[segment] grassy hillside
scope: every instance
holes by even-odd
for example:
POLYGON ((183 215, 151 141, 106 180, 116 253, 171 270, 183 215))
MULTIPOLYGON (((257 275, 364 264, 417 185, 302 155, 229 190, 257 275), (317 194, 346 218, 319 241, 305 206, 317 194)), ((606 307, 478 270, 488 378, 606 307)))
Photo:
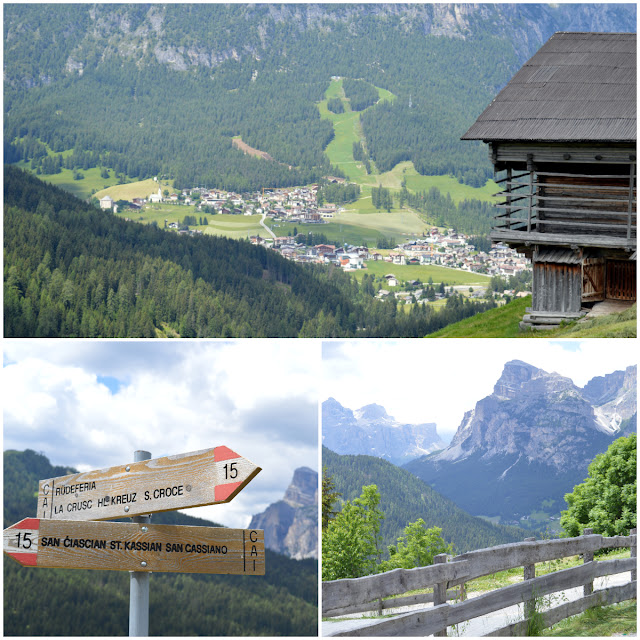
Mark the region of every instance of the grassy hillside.
POLYGON ((495 337, 556 338, 561 337, 584 338, 637 338, 637 312, 636 305, 626 311, 592 319, 569 323, 554 330, 542 331, 520 331, 519 324, 525 314, 526 307, 531 306, 531 296, 513 301, 505 306, 490 310, 446 327, 427 336, 431 338, 445 338, 468 337, 484 338, 495 337))
MULTIPOLYGON (((317 635, 317 562, 308 560, 296 561, 266 550, 266 576, 250 576, 154 573, 150 580, 150 635, 177 636, 313 636, 317 635)), ((8 558, 4 563, 4 636, 126 636, 128 631, 129 577, 127 572, 23 568, 8 558)), ((29 451, 8 451, 4 452, 4 527, 35 514, 38 480, 72 472, 69 468, 52 466, 44 455, 29 451)), ((216 526, 212 523, 176 512, 154 515, 154 524, 216 526)))
POLYGON ((446 541, 453 543, 456 553, 521 540, 528 534, 518 528, 495 525, 470 515, 409 472, 382 459, 370 456, 339 455, 323 446, 322 461, 335 482, 336 490, 341 493, 343 500, 351 500, 361 494, 363 485, 376 484, 381 496, 380 507, 385 515, 381 530, 384 547, 395 543, 408 523, 423 517, 428 527, 439 526, 446 541))

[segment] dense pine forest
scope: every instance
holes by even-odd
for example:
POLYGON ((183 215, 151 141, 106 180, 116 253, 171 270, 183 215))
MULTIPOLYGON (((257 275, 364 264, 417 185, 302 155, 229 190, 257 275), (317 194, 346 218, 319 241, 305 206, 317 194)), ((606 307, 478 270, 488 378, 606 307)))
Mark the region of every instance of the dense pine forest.
POLYGON ((386 514, 381 526, 384 548, 395 543, 407 524, 421 517, 425 522, 426 527, 439 527, 446 542, 453 543, 455 553, 523 540, 527 533, 521 529, 493 524, 468 514, 411 473, 380 458, 361 455, 339 455, 323 446, 322 459, 327 472, 333 479, 336 491, 340 493, 342 500, 352 500, 361 494, 363 486, 375 484, 381 494, 380 509, 386 514))
POLYGON ((416 305, 406 314, 395 300, 383 301, 375 299, 372 278, 366 277, 361 284, 339 269, 292 263, 274 252, 245 242, 212 236, 183 237, 146 225, 127 222, 96 208, 9 165, 4 173, 4 331, 6 337, 152 337, 168 335, 187 337, 311 337, 369 336, 421 337, 456 321, 492 307, 494 302, 472 302, 454 294, 440 312, 423 305, 416 305))
MULTIPOLYGON (((266 576, 247 576, 192 574, 153 574, 150 581, 150 635, 177 636, 280 636, 317 636, 317 562, 313 560, 296 561, 266 550, 266 576)), ((4 561, 4 636, 115 636, 128 634, 129 576, 127 572, 24 568, 8 558, 4 561)), ((4 451, 4 528, 36 513, 38 480, 75 471, 71 469, 52 466, 44 455, 26 449, 26 452, 4 451)), ((153 523, 201 526, 216 526, 210 522, 175 512, 153 515, 153 523)))
POLYGON ((33 160, 42 171, 56 170, 55 166, 44 167, 43 142, 56 152, 74 153, 80 167, 101 166, 135 179, 161 175, 174 178, 176 187, 207 186, 241 191, 308 183, 340 172, 329 165, 324 150, 334 134, 330 122, 320 118, 317 102, 322 100, 332 75, 346 78, 344 90, 356 108, 371 105, 377 100, 372 85, 391 91, 397 99, 373 105, 361 118, 369 156, 383 172, 402 160, 412 160, 420 174, 448 174, 477 187, 492 174, 484 145, 460 142, 459 138, 515 71, 555 30, 636 30, 634 5, 331 5, 168 4, 100 5, 15 4, 4 6, 4 133, 6 161, 33 160), (232 147, 233 135, 274 158, 272 163, 247 156, 232 147))

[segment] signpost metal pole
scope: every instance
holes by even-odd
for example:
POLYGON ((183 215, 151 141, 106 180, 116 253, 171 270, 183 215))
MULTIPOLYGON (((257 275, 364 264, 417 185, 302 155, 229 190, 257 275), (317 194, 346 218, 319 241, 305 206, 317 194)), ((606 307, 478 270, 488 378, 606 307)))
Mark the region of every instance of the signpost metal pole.
MULTIPOLYGON (((130 600, 129 637, 147 637, 149 634, 149 585, 150 573, 143 571, 139 572, 133 571, 130 575, 130 600)), ((151 458, 151 453, 146 451, 139 450, 134 452, 134 462, 140 462, 151 458)), ((149 515, 132 517, 133 523, 149 524, 151 519, 149 515)))

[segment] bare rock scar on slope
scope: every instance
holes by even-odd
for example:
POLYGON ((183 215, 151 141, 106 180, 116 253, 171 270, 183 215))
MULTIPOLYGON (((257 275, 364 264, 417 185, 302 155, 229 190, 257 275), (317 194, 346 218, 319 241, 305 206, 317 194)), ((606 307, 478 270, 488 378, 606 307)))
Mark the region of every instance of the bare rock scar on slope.
POLYGON ((245 143, 240 137, 237 137, 232 139, 233 146, 244 152, 244 153, 270 161, 275 162, 274 158, 267 153, 254 148, 245 143))

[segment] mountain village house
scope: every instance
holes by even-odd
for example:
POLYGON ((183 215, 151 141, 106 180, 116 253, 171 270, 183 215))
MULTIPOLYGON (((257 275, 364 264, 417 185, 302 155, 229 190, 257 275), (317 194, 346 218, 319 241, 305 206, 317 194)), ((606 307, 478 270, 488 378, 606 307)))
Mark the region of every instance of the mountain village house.
POLYGON ((496 172, 507 172, 501 180, 503 200, 491 236, 533 260, 533 301, 523 326, 552 326, 583 315, 594 302, 607 300, 632 304, 636 299, 637 214, 636 198, 636 34, 614 33, 556 33, 521 69, 479 117, 462 139, 486 141, 496 172))

